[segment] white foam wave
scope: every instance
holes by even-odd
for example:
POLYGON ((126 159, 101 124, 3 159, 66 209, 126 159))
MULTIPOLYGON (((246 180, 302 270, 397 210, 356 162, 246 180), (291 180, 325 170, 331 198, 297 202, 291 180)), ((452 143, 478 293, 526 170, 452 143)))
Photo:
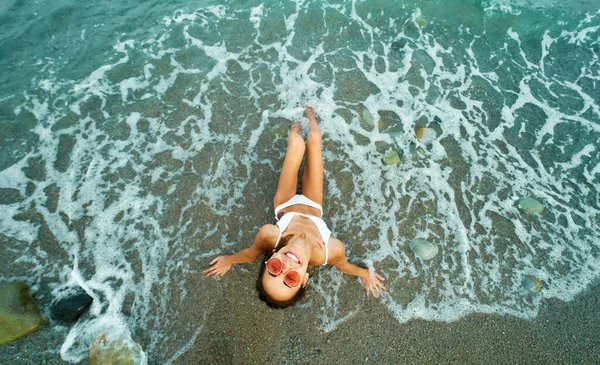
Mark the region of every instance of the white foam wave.
MULTIPOLYGON (((91 310, 69 333, 60 353, 66 361, 82 361, 93 338, 110 326, 128 338, 138 332, 151 331, 144 344, 145 353, 173 361, 194 344, 203 326, 203 321, 185 334, 184 346, 172 353, 161 335, 178 316, 189 275, 197 275, 194 260, 241 248, 246 226, 260 226, 268 216, 275 180, 285 144, 277 132, 302 116, 302 104, 313 104, 321 119, 327 180, 326 215, 335 235, 345 241, 352 261, 384 273, 389 289, 382 301, 402 323, 416 317, 449 322, 474 311, 533 318, 546 298, 570 300, 599 275, 597 237, 598 194, 594 187, 600 175, 597 150, 599 105, 582 79, 597 80, 598 55, 581 52, 588 57, 575 80, 554 71, 564 45, 594 45, 599 14, 591 14, 569 31, 543 30, 538 36, 539 54, 532 53, 518 27, 495 30, 462 27, 449 35, 442 19, 433 19, 422 9, 387 8, 379 12, 367 11, 366 4, 330 5, 307 1, 284 18, 279 39, 262 45, 258 39, 268 33, 268 16, 285 15, 272 3, 236 12, 220 5, 164 18, 164 32, 146 40, 119 40, 111 60, 82 80, 68 81, 49 75, 37 84, 41 91, 28 93, 14 113, 29 111, 39 122, 33 130, 39 142, 34 151, 0 174, 0 188, 16 189, 24 199, 6 206, 7 214, 0 218, 1 233, 29 243, 38 240, 40 220, 47 225, 72 263, 45 263, 52 250, 41 247, 35 257, 25 258, 64 280, 53 285, 58 294, 64 286, 79 285, 95 298, 91 310), (311 39, 305 21, 316 8, 342 19, 339 34, 331 35, 333 25, 324 17, 325 33, 311 39), (407 243, 415 237, 431 240, 441 248, 437 257, 427 262, 415 258, 407 243), (532 195, 542 201, 546 211, 540 216, 525 216, 516 209, 513 196, 532 195), (40 158, 45 173, 31 193, 25 171, 30 161, 40 158), (544 290, 534 295, 521 289, 522 275, 533 275, 544 282, 544 290), (399 167, 381 165, 381 155, 390 149, 399 150, 403 161, 399 167), (39 221, 14 219, 32 205, 39 214, 39 221), (419 143, 413 131, 416 126, 428 126, 430 134, 419 143), (411 158, 411 142, 424 148, 420 159, 411 158), (246 30, 233 37, 225 19, 246 30), (259 209, 246 214, 242 209, 259 205, 259 209), (359 33, 365 44, 354 44, 359 33), (373 126, 363 120, 371 115, 373 126), (503 45, 486 49, 488 43, 503 45)), ((333 269, 321 271, 307 306, 316 306, 326 332, 351 317, 363 306, 358 299, 343 300, 345 291, 359 287, 333 269)))

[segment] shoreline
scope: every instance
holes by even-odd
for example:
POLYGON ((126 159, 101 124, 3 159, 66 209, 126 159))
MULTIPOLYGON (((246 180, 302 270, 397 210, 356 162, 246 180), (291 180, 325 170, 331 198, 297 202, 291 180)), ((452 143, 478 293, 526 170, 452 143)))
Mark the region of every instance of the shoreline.
POLYGON ((600 363, 600 313, 597 309, 600 304, 600 280, 571 302, 548 300, 536 318, 529 320, 491 314, 472 314, 450 323, 429 321, 418 319, 400 324, 385 307, 371 298, 365 297, 358 312, 328 333, 318 331, 318 321, 306 307, 289 311, 275 311, 268 308, 253 295, 252 290, 241 290, 244 298, 249 295, 247 307, 226 315, 232 308, 229 304, 235 298, 221 298, 222 305, 218 304, 193 347, 173 364, 206 364, 211 363, 230 364, 303 363, 343 364, 365 362, 412 364, 581 364, 600 363))
MULTIPOLYGON (((72 270, 95 291, 99 311, 82 316, 80 331, 71 351, 87 356, 89 343, 104 327, 89 319, 112 310, 122 315, 134 339, 147 353, 149 364, 516 364, 600 364, 600 271, 597 267, 600 206, 595 174, 597 134, 594 93, 595 42, 589 37, 600 15, 575 12, 571 9, 522 4, 509 11, 460 2, 351 4, 234 3, 227 7, 202 5, 195 10, 177 3, 47 6, 27 2, 6 8, 7 28, 29 42, 7 37, 7 66, 18 65, 20 72, 6 73, 6 97, 0 97, 0 113, 7 121, 0 206, 7 211, 0 242, 6 249, 0 264, 4 280, 26 280, 37 292, 39 306, 48 317, 54 290, 70 283, 72 270), (260 224, 273 221, 272 204, 290 125, 306 102, 316 107, 323 130, 323 150, 326 167, 324 206, 330 230, 347 245, 349 261, 387 273, 388 301, 367 297, 359 280, 325 268, 316 268, 304 300, 288 310, 272 310, 257 298, 255 284, 258 262, 237 266, 222 279, 207 279, 202 272, 213 257, 248 247, 260 224), (473 301, 515 314, 539 313, 527 320, 507 314, 469 313, 451 322, 414 319, 399 323, 402 314, 421 315, 428 309, 473 310, 473 301), (547 203, 544 215, 527 217, 517 215, 510 198, 526 194, 547 203), (436 260, 423 263, 412 254, 409 241, 415 238, 434 239, 442 250, 436 260), (520 296, 522 278, 530 274, 555 287, 520 296), (416 137, 416 126, 436 133, 428 147, 416 137), (387 167, 380 159, 392 150, 400 160, 387 167), (564 297, 581 290, 570 302, 541 298, 543 294, 564 297), (558 62, 568 53, 574 62, 558 62), (412 303, 415 311, 399 309, 412 303)), ((36 332, 0 347, 0 364, 68 364, 59 354, 70 329, 51 321, 36 332)))
MULTIPOLYGON (((170 335, 183 339, 183 331, 188 336, 180 343, 171 343, 172 348, 180 348, 192 338, 185 326, 203 326, 191 348, 175 360, 172 364, 267 364, 271 363, 292 364, 323 364, 374 363, 421 364, 427 363, 460 364, 581 364, 600 363, 600 310, 600 279, 572 302, 547 299, 538 316, 532 320, 492 314, 472 314, 450 323, 417 319, 400 324, 385 306, 373 298, 363 297, 359 311, 326 334, 319 329, 320 321, 306 305, 287 310, 272 310, 257 299, 254 288, 242 285, 255 275, 252 270, 245 272, 238 270, 235 276, 244 277, 216 280, 197 277, 194 284, 213 291, 216 297, 210 312, 205 319, 197 305, 188 305, 183 308, 178 323, 173 326, 170 335)), ((39 331, 0 347, 0 364, 68 364, 60 359, 59 351, 64 335, 47 325, 39 331)), ((174 354, 165 354, 165 358, 149 358, 149 364, 163 364, 174 354)), ((352 286, 350 295, 364 295, 357 284, 352 286)))

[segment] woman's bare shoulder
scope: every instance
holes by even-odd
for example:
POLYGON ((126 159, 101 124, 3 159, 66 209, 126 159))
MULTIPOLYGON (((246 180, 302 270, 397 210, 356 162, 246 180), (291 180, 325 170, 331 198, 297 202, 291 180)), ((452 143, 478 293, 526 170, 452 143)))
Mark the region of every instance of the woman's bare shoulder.
POLYGON ((279 227, 273 224, 265 224, 259 229, 259 233, 263 236, 268 237, 274 236, 276 238, 279 234, 279 227))
POLYGON ((329 261, 332 262, 336 261, 337 259, 345 257, 345 247, 343 243, 339 239, 332 237, 329 238, 328 245, 329 257, 330 257, 329 261))
POLYGON ((265 251, 273 249, 275 245, 277 238, 279 235, 279 230, 278 226, 271 224, 264 224, 259 230, 257 234, 255 242, 258 247, 265 251))

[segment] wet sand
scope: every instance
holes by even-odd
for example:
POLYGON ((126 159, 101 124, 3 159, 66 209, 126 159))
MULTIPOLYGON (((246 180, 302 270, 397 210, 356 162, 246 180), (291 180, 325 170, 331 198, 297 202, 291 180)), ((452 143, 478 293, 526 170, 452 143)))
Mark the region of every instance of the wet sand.
MULTIPOLYGON (((338 295, 342 315, 353 308, 356 302, 360 310, 329 332, 323 332, 318 308, 324 305, 323 298, 309 287, 305 299, 295 308, 274 311, 258 300, 255 285, 258 263, 238 265, 224 278, 216 279, 205 278, 202 274, 211 258, 196 259, 191 264, 195 273, 186 275, 186 296, 181 302, 179 297, 168 298, 170 311, 164 319, 163 334, 159 335, 151 329, 132 334, 145 350, 156 336, 161 336, 161 347, 149 355, 149 364, 164 364, 171 360, 173 364, 338 364, 372 363, 389 364, 600 364, 600 279, 572 302, 546 300, 538 317, 530 321, 508 316, 473 314, 451 323, 417 320, 399 323, 379 299, 367 297, 358 279, 347 278, 338 295), (174 353, 187 344, 187 350, 173 360, 174 353), (195 332, 199 332, 196 341, 189 342, 195 332)), ((60 348, 67 334, 67 327, 53 328, 50 323, 35 333, 0 347, 0 364, 66 364, 60 357, 60 348)), ((255 232, 258 223, 272 220, 272 211, 256 204, 243 210, 252 220, 233 224, 228 232, 255 232)), ((270 202, 270 192, 275 190, 274 185, 260 190, 247 192, 250 200, 270 202)), ((208 252, 219 243, 190 239, 196 254, 208 252)), ((47 293, 40 298, 40 305, 47 314, 52 296, 47 293)), ((275 184, 276 171, 271 176, 262 178, 266 185, 275 184)), ((43 291, 55 278, 44 278, 40 286, 43 291)), ((318 280, 320 271, 328 268, 316 268, 312 280, 318 280)), ((61 250, 49 250, 50 254, 58 260, 61 250)), ((387 272, 383 261, 377 265, 381 273, 387 272)), ((394 287, 391 295, 400 296, 404 294, 394 287)), ((238 246, 225 249, 232 252, 246 243, 240 242, 238 246)), ((202 221, 210 221, 212 217, 201 214, 202 221)), ((231 216, 240 216, 241 212, 234 210, 231 216)))
MULTIPOLYGON (((358 279, 347 278, 338 294, 341 316, 358 305, 359 311, 328 332, 323 332, 319 308, 325 305, 323 297, 309 286, 305 299, 295 308, 274 311, 258 300, 255 285, 258 262, 237 266, 224 278, 216 279, 206 278, 201 274, 211 258, 195 258, 192 265, 195 273, 186 275, 186 295, 183 300, 176 296, 168 299, 171 308, 160 327, 164 332, 158 335, 152 328, 132 334, 145 350, 156 336, 161 336, 160 348, 149 354, 149 364, 165 364, 172 358, 174 364, 334 364, 376 363, 385 364, 600 364, 600 279, 573 301, 545 300, 539 315, 531 321, 508 316, 473 314, 451 323, 415 320, 400 324, 379 299, 367 297, 358 279), (187 351, 173 360, 174 353, 187 344, 187 351), (199 333, 196 340, 189 342, 195 332, 199 333)), ((66 327, 54 329, 51 323, 35 333, 0 347, 0 364, 64 364, 58 352, 68 332, 66 327)), ((254 223, 268 221, 272 214, 269 209, 256 205, 245 211, 254 219, 241 224, 243 233, 256 231, 254 223)), ((194 241, 196 254, 209 252, 216 242, 194 241)), ((47 315, 52 296, 40 295, 40 305, 47 315)), ((319 280, 319 272, 329 268, 315 268, 313 280, 319 280)), ((268 201, 265 193, 256 193, 253 198, 268 201)), ((44 289, 52 278, 45 278, 39 288, 44 289)), ((402 295, 398 287, 393 287, 392 296, 402 295)), ((386 273, 385 262, 377 266, 386 273)))
MULTIPOLYGON (((180 329, 203 327, 190 349, 175 360, 173 364, 343 364, 366 363, 398 364, 600 364, 600 281, 573 302, 546 301, 543 309, 536 319, 529 321, 506 316, 475 314, 452 323, 415 320, 400 324, 378 300, 364 297, 361 303, 361 310, 328 333, 319 330, 320 321, 308 305, 286 310, 272 310, 257 299, 253 285, 254 265, 247 270, 235 269, 229 277, 220 280, 206 279, 199 275, 189 281, 189 294, 179 323, 173 323, 170 335, 179 338, 172 343, 173 348, 182 346, 192 336, 176 336, 180 329), (199 303, 207 290, 213 294, 211 308, 205 313, 199 303)), ((58 353, 64 335, 47 325, 40 331, 0 347, 0 364, 63 364, 58 353)), ((340 301, 346 295, 364 295, 359 283, 353 281, 340 295, 340 301)), ((169 358, 152 358, 149 364, 164 364, 169 358)), ((311 292, 308 290, 306 299, 311 303, 311 292)))
MULTIPOLYGON (((222 284, 228 287, 223 291, 230 294, 219 299, 192 349, 177 359, 176 364, 345 364, 374 362, 384 364, 600 364, 600 281, 584 295, 569 303, 554 300, 548 301, 539 316, 533 321, 522 320, 515 317, 477 314, 471 315, 452 323, 444 323, 420 320, 399 323, 378 300, 365 297, 361 304, 362 310, 328 333, 323 333, 318 330, 319 320, 311 312, 309 307, 278 311, 270 309, 256 298, 255 291, 225 279, 222 284)), ((363 295, 360 284, 356 283, 354 295, 363 295)))

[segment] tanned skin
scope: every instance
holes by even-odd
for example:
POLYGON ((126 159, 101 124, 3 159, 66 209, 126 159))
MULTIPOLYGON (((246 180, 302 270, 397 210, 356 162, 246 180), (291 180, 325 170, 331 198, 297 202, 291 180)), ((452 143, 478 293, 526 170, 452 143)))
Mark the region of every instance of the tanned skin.
MULTIPOLYGON (((309 121, 309 131, 305 142, 300 133, 302 128, 301 123, 294 123, 291 127, 287 143, 287 149, 274 200, 274 208, 296 196, 296 190, 299 170, 302 160, 306 154, 306 163, 302 183, 302 194, 322 206, 323 202, 323 181, 324 171, 322 155, 322 135, 313 108, 305 105, 306 116, 309 121)), ((285 246, 272 255, 282 261, 283 269, 280 275, 274 276, 265 271, 262 282, 266 292, 275 300, 283 301, 293 297, 299 288, 289 288, 283 281, 284 274, 291 270, 296 270, 301 276, 301 286, 305 287, 309 278, 307 271, 308 266, 318 266, 325 262, 325 246, 316 225, 308 218, 295 215, 282 235, 282 239, 287 239, 285 246)), ((211 261, 211 267, 204 271, 205 275, 210 277, 223 276, 230 270, 233 264, 240 264, 254 261, 264 253, 274 249, 279 232, 278 225, 266 224, 259 229, 252 245, 232 255, 219 256, 211 261)), ((360 277, 366 289, 366 294, 375 297, 382 295, 386 289, 383 284, 384 278, 380 275, 350 263, 347 258, 344 244, 338 239, 330 237, 327 247, 328 251, 328 264, 334 265, 342 273, 360 277)), ((294 212, 320 217, 321 213, 318 209, 306 205, 296 204, 281 210, 285 213, 294 212)))

